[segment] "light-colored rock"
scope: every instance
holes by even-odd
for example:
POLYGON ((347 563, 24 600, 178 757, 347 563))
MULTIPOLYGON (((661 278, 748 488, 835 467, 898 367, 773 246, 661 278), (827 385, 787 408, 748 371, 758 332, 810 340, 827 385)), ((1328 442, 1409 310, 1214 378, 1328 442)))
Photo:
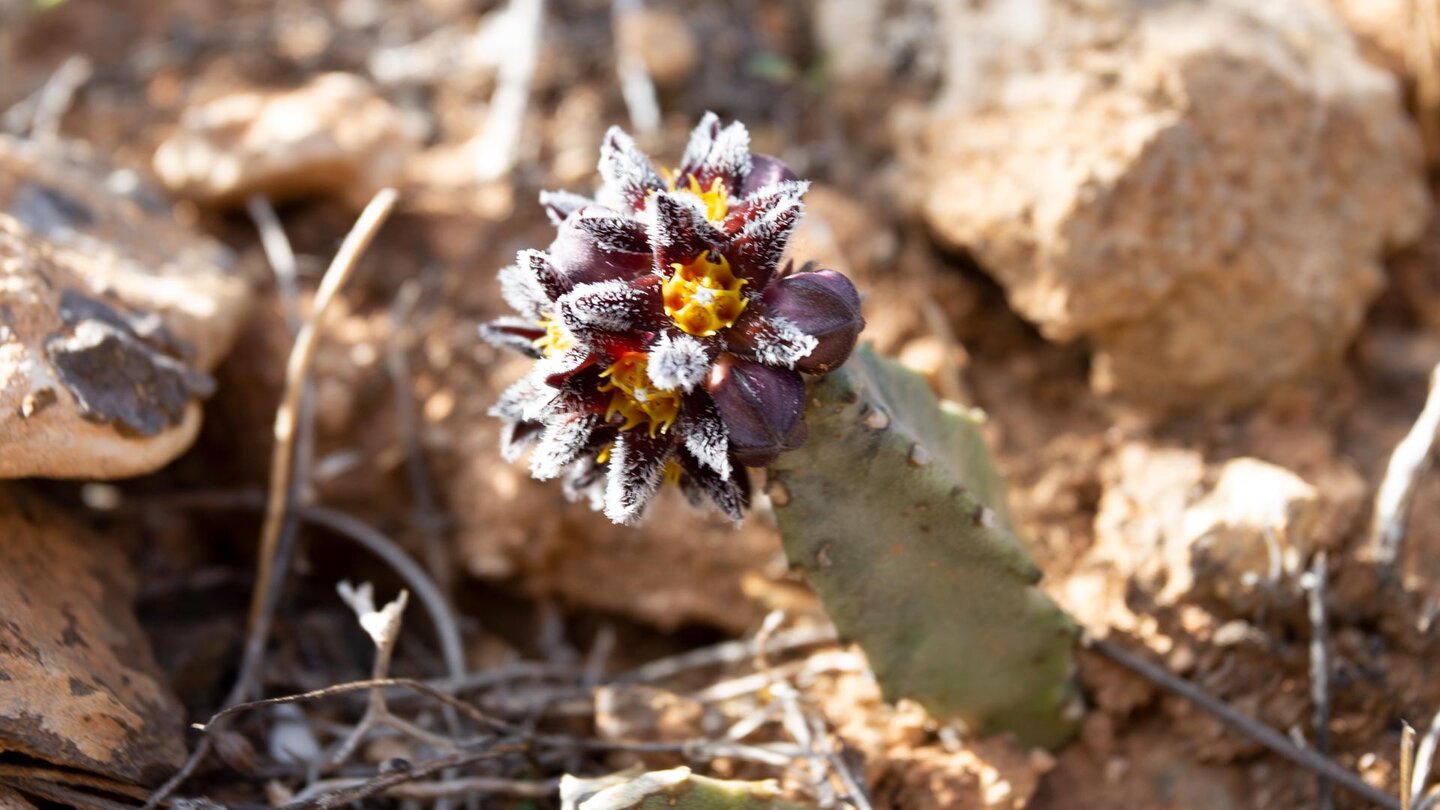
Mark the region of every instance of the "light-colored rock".
POLYGON ((1422 35, 1421 23, 1416 14, 1421 4, 1413 0, 1330 0, 1338 13, 1358 38, 1366 55, 1378 64, 1402 76, 1410 73, 1410 54, 1416 48, 1422 35))
POLYGON ((198 400, 214 388, 207 374, 228 349, 244 317, 251 294, 250 286, 233 271, 231 253, 214 241, 191 234, 172 219, 167 204, 132 171, 110 169, 72 147, 41 145, 0 137, 0 447, 0 478, 29 476, 111 478, 142 474, 169 462, 191 444, 201 422, 198 400))
POLYGON ((1005 288, 1012 305, 1054 341, 1088 337, 1096 350, 1092 381, 1096 388, 1163 409, 1253 402, 1277 382, 1315 374, 1338 362, 1382 282, 1380 256, 1419 235, 1427 210, 1418 135, 1401 108, 1394 78, 1360 58, 1352 36, 1322 0, 1213 0, 1203 3, 1155 3, 1127 0, 1079 4, 1050 0, 1019 0, 1007 3, 951 4, 943 24, 954 33, 946 94, 952 111, 935 115, 913 160, 925 218, 942 242, 968 250, 1005 288))
POLYGON ((1201 601, 1244 612, 1259 603, 1266 585, 1298 570, 1304 554, 1314 549, 1317 523, 1323 507, 1318 490, 1286 469, 1252 458, 1235 459, 1209 467, 1197 451, 1132 443, 1121 448, 1104 470, 1104 490, 1096 519, 1096 545, 1089 556, 1092 564, 1102 560, 1117 572, 1129 573, 1129 579, 1161 605, 1201 601))
POLYGON ((348 73, 323 74, 298 89, 282 91, 269 90, 234 93, 186 111, 176 131, 155 151, 154 166, 157 174, 172 193, 206 204, 222 206, 238 204, 256 192, 278 200, 310 195, 334 195, 353 205, 362 205, 380 188, 397 183, 420 143, 403 116, 366 81, 348 73))

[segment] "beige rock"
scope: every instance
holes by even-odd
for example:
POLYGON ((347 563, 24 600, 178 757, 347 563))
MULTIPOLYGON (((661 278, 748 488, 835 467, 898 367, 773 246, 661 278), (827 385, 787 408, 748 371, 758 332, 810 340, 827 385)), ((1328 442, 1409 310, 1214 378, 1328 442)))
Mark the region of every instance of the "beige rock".
POLYGON ((1197 451, 1130 443, 1120 449, 1104 471, 1104 490, 1096 519, 1096 545, 1089 556, 1089 565, 1102 561, 1114 571, 1127 574, 1160 605, 1204 601, 1242 612, 1253 608, 1263 597, 1266 584, 1298 569, 1302 556, 1314 549, 1317 523, 1324 507, 1318 490, 1286 469, 1250 457, 1208 467, 1197 451))
POLYGON ((111 478, 142 474, 163 465, 188 447, 199 427, 198 399, 214 388, 207 374, 228 349, 244 317, 252 291, 231 268, 232 256, 219 244, 186 231, 170 217, 168 206, 131 171, 109 169, 72 147, 46 146, 0 137, 0 446, 0 478, 29 476, 111 478))
POLYGON ((926 221, 945 243, 969 250, 1004 286, 1013 306, 1055 341, 1089 337, 1095 348, 1092 384, 1159 408, 1245 405, 1280 381, 1315 374, 1338 362, 1382 282, 1379 256, 1419 235, 1427 210, 1418 134, 1401 109, 1394 79, 1361 59, 1350 34, 1321 1, 1154 3, 1126 0, 1086 4, 1028 0, 1011 4, 953 4, 945 24, 955 31, 947 95, 955 111, 935 116, 916 162, 926 221))
POLYGON ((242 203, 247 196, 258 193, 277 200, 309 195, 333 195, 360 206, 380 188, 397 183, 420 143, 399 112, 366 81, 348 73, 323 74, 298 89, 283 91, 266 90, 231 94, 185 112, 177 130, 155 151, 155 172, 173 193, 202 203, 222 206, 242 203))
POLYGON ((1334 7, 1359 40, 1367 55, 1378 64, 1402 76, 1409 73, 1409 53, 1417 46, 1421 29, 1414 13, 1421 5, 1414 0, 1331 0, 1334 7))

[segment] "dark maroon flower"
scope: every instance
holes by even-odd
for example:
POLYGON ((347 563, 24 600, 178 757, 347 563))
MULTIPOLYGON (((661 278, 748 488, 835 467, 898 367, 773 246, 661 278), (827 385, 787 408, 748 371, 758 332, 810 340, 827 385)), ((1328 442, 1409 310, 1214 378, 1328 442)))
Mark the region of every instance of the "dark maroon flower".
POLYGON ((845 361, 863 324, 853 284, 833 271, 778 273, 780 259, 802 211, 806 186, 780 160, 750 154, 748 133, 739 122, 723 127, 708 113, 695 130, 678 168, 660 172, 625 133, 612 127, 603 142, 599 167, 603 182, 595 200, 564 192, 545 192, 540 199, 559 231, 548 252, 523 251, 516 265, 501 271, 502 292, 520 317, 497 320, 481 330, 490 341, 537 357, 536 368, 504 393, 492 412, 506 422, 503 451, 510 460, 531 446, 530 469, 536 478, 563 477, 570 498, 586 497, 616 522, 634 522, 665 479, 677 481, 693 502, 708 500, 738 521, 750 496, 742 465, 762 466, 805 440, 803 372, 823 372, 845 361))

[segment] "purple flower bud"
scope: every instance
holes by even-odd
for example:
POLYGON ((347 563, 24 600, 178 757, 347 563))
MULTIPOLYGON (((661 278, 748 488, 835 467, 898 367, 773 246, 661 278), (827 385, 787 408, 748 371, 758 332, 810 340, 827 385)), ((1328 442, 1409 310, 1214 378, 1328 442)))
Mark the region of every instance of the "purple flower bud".
POLYGON ((850 354, 865 323, 860 311, 860 299, 855 287, 847 277, 833 270, 820 270, 812 272, 801 272, 776 280, 766 289, 763 299, 769 314, 783 318, 818 341, 815 349, 794 364, 798 370, 814 373, 827 372, 843 364, 850 354))
POLYGON ((586 208, 571 215, 559 226, 557 236, 548 251, 554 265, 571 285, 618 279, 631 279, 650 271, 652 264, 651 249, 643 226, 633 219, 610 213, 598 208, 586 208))
POLYGON ((783 181, 793 181, 798 179, 798 175, 779 159, 767 155, 755 154, 752 158, 751 168, 738 190, 738 197, 747 197, 760 190, 783 181))
POLYGON ((728 431, 731 451, 738 463, 754 467, 766 466, 782 452, 800 447, 808 436, 803 417, 806 393, 803 379, 798 372, 746 360, 724 354, 712 367, 706 381, 706 386, 728 431))

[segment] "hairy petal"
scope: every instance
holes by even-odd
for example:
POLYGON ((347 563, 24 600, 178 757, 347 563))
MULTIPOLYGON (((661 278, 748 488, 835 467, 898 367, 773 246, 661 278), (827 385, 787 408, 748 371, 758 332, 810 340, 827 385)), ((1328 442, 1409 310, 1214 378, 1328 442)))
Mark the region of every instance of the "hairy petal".
POLYGON ((582 195, 564 191, 540 191, 539 196, 539 202, 544 208, 552 224, 558 226, 569 216, 582 208, 594 205, 594 201, 582 195))
POLYGON ((752 302, 727 334, 727 343, 730 350, 740 355, 768 365, 789 369, 814 352, 819 344, 818 338, 806 332, 790 321, 773 313, 760 302, 752 302))
POLYGON ((703 252, 714 248, 722 236, 709 222, 702 206, 690 195, 677 195, 666 193, 657 193, 651 197, 648 210, 650 214, 649 239, 654 255, 655 266, 662 274, 669 275, 673 263, 687 264, 703 252))
POLYGON ((528 319, 537 320, 548 307, 551 299, 534 270, 527 255, 530 251, 522 251, 515 264, 506 266, 499 271, 498 276, 502 296, 511 309, 528 319))
POLYGON ((543 426, 537 422, 519 422, 507 421, 503 424, 500 436, 500 450, 502 458, 506 461, 512 463, 518 460, 523 453, 541 433, 543 426))
POLYGON ((530 469, 532 477, 538 480, 549 480, 560 476, 568 465, 577 460, 588 446, 593 432, 600 420, 599 415, 583 413, 565 415, 547 420, 543 431, 531 454, 530 469))
POLYGON ((536 421, 540 413, 559 392, 544 382, 548 371, 541 360, 528 374, 509 386, 502 392, 497 401, 489 410, 490 415, 511 422, 536 421))
POLYGON ((624 210, 638 210, 643 207, 646 197, 650 191, 664 188, 663 180, 655 170, 648 156, 638 148, 631 136, 617 127, 611 127, 607 132, 602 144, 598 168, 605 186, 604 190, 624 210))
POLYGON ((646 254, 650 251, 648 235, 645 226, 635 218, 607 212, 603 209, 586 209, 574 220, 574 224, 593 238, 595 246, 601 251, 612 253, 646 254))
POLYGON ((512 350, 533 358, 538 358, 543 356, 534 343, 546 333, 531 320, 511 317, 503 317, 479 326, 479 335, 488 342, 497 347, 512 350))
MULTIPOLYGON (((748 504, 748 495, 737 483, 729 472, 722 474, 701 465, 687 454, 682 452, 678 455, 684 475, 682 482, 687 483, 712 503, 724 514, 738 525, 744 518, 744 509, 748 504)), ((692 504, 696 500, 691 493, 686 493, 691 496, 692 504)), ((742 469, 739 474, 744 474, 742 469)))
POLYGON ((637 522, 662 482, 664 466, 674 450, 673 439, 663 434, 652 437, 646 431, 634 430, 620 433, 612 446, 607 475, 605 498, 605 515, 618 524, 632 524, 637 522))
POLYGON ((699 463, 727 479, 732 473, 728 432, 719 412, 710 397, 702 392, 686 398, 680 418, 679 426, 686 451, 699 463))
POLYGON ((692 130, 679 167, 681 173, 691 172, 704 163, 712 150, 717 136, 720 131, 720 119, 715 113, 706 111, 692 130))
POLYGON ((650 272, 651 256, 643 228, 637 222, 601 208, 586 208, 566 219, 559 229, 549 252, 558 275, 564 279, 566 292, 572 285, 620 278, 632 278, 650 272))
POLYGON ((692 391, 704 378, 714 357, 715 351, 713 345, 686 334, 665 332, 650 346, 648 370, 651 380, 662 389, 692 391))
POLYGON ((731 191, 739 189, 746 180, 752 165, 749 133, 745 126, 737 121, 722 129, 717 118, 711 113, 707 113, 693 132, 680 166, 680 173, 693 175, 702 186, 708 188, 713 179, 719 177, 731 191))
POLYGON ((778 191, 773 203, 763 208, 757 208, 752 217, 730 239, 722 250, 731 263, 732 270, 738 277, 748 279, 755 290, 763 289, 774 273, 792 233, 803 211, 801 196, 808 187, 804 182, 777 187, 778 191))
POLYGON ((568 329, 583 339, 595 331, 624 332, 651 329, 658 325, 663 311, 659 278, 651 276, 634 282, 615 280, 579 285, 556 302, 556 311, 568 329))

